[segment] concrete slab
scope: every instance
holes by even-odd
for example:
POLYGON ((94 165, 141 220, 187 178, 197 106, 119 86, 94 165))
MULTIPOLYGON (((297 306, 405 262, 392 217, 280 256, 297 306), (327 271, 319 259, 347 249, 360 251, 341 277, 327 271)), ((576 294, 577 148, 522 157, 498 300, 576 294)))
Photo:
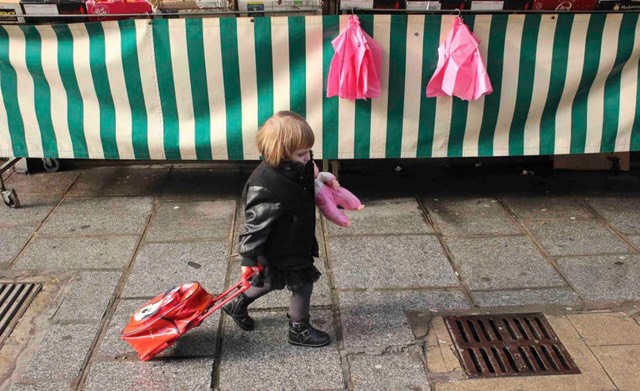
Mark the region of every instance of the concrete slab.
POLYGON ((567 316, 578 332, 589 346, 614 345, 630 345, 635 344, 640 345, 640 326, 630 317, 623 313, 617 313, 587 313, 571 315, 567 316))
POLYGON ((542 289, 507 290, 487 291, 473 291, 472 294, 476 303, 483 307, 514 306, 541 305, 549 304, 554 305, 575 305, 581 302, 577 294, 569 288, 544 288, 542 289))
POLYGON ((191 239, 209 239, 213 238, 228 239, 230 234, 232 220, 236 205, 235 200, 223 200, 219 201, 185 202, 170 201, 161 202, 155 211, 145 237, 145 241, 167 241, 191 239))
POLYGON ((82 390, 91 391, 154 390, 182 390, 205 391, 210 389, 211 383, 211 374, 214 360, 210 357, 200 359, 178 360, 159 360, 147 362, 135 361, 118 361, 96 362, 91 365, 87 379, 82 390))
POLYGON ((316 327, 329 333, 333 342, 327 346, 313 349, 289 345, 287 341, 288 323, 284 311, 255 313, 257 327, 254 331, 247 332, 236 327, 230 320, 225 320, 225 324, 220 365, 218 389, 236 391, 262 389, 266 390, 279 389, 299 390, 304 389, 345 389, 345 383, 342 376, 342 371, 331 311, 312 311, 312 322, 316 327))
POLYGON ((135 260, 135 264, 122 293, 121 297, 154 297, 168 289, 183 283, 198 281, 210 292, 222 292, 226 275, 228 251, 227 242, 195 242, 193 243, 161 243, 147 244, 142 247, 135 260))
POLYGON ((639 249, 640 247, 640 236, 628 236, 629 240, 635 244, 639 249))
POLYGON ((88 324, 57 324, 52 326, 39 346, 22 377, 23 380, 70 380, 78 375, 87 356, 100 326, 99 322, 88 324))
POLYGON ((113 295, 115 288, 122 273, 121 271, 102 271, 98 272, 90 271, 80 272, 75 279, 69 292, 54 317, 54 321, 60 321, 101 320, 106 310, 107 306, 113 295))
POLYGON ((33 234, 35 227, 26 226, 0 227, 0 266, 10 263, 19 253, 29 240, 33 234))
POLYGON ((160 193, 170 170, 170 165, 141 165, 139 166, 123 166, 101 167, 94 167, 86 169, 70 189, 68 194, 75 196, 137 195, 156 195, 160 193))
POLYGON ((434 223, 444 235, 475 235, 498 234, 517 234, 521 233, 520 229, 497 200, 492 198, 424 198, 423 201, 434 223))
POLYGON ((547 221, 528 221, 524 223, 533 233, 541 243, 544 248, 552 255, 560 256, 567 255, 578 255, 612 253, 621 253, 630 252, 631 250, 623 241, 603 225, 600 221, 592 220, 551 220, 547 221))
POLYGON ((453 255, 453 261, 459 268, 461 278, 466 281, 471 290, 506 289, 513 288, 562 286, 566 285, 564 281, 555 271, 529 239, 523 236, 510 236, 508 237, 469 238, 447 238, 446 242, 453 255))
POLYGON ((602 255, 601 256, 560 258, 556 261, 561 272, 569 282, 585 300, 593 301, 602 300, 629 300, 640 299, 640 287, 637 282, 640 281, 640 255, 602 255))
POLYGON ((48 270, 71 269, 89 269, 93 268, 112 269, 120 269, 129 263, 132 258, 139 239, 138 236, 85 237, 48 238, 40 236, 36 236, 20 255, 13 266, 13 269, 39 269, 48 270))
POLYGON ((400 199, 376 200, 360 200, 367 206, 361 211, 344 211, 352 223, 351 227, 347 228, 328 222, 329 234, 334 235, 381 234, 425 234, 434 232, 432 227, 428 224, 418 203, 414 198, 398 198, 400 199))
POLYGON ((520 195, 522 196, 511 196, 502 198, 503 202, 521 219, 536 219, 559 218, 592 218, 596 217, 574 197, 570 196, 520 195))
POLYGON ((10 391, 60 391, 69 390, 69 391, 74 389, 69 382, 39 382, 34 384, 13 384, 10 389, 10 391))
POLYGON ((426 375, 423 362, 419 356, 405 353, 398 354, 387 354, 380 356, 373 356, 360 354, 356 355, 350 355, 348 359, 350 367, 352 389, 365 391, 376 390, 395 390, 404 389, 417 391, 430 389, 426 375))
MULTIPOLYGON (((192 357, 211 357, 215 355, 217 342, 217 333, 219 326, 220 311, 217 311, 211 315, 199 326, 191 330, 179 338, 173 345, 162 352, 155 357, 179 358, 192 357)), ((99 355, 114 358, 129 356, 136 354, 133 348, 126 342, 121 339, 121 335, 122 331, 129 322, 131 316, 148 301, 146 299, 138 300, 123 300, 119 301, 115 312, 110 321, 104 337, 99 346, 99 355)))
POLYGON ((415 339, 405 315, 405 311, 431 311, 468 308, 469 305, 461 291, 356 291, 356 292, 339 292, 341 320, 345 347, 370 348, 374 349, 391 346, 403 346, 413 343, 415 339))
POLYGON ((640 376, 636 375, 640 372, 640 345, 628 345, 626 346, 597 346, 591 347, 594 353, 619 390, 636 390, 640 389, 640 376))
POLYGON ((21 204, 20 208, 15 209, 7 207, 2 202, 0 210, 0 226, 7 227, 5 226, 28 225, 37 227, 42 223, 61 199, 63 195, 49 194, 26 194, 18 193, 18 198, 21 204))
POLYGON ((406 235, 402 236, 348 236, 331 238, 328 244, 330 264, 333 270, 336 288, 349 288, 434 287, 457 286, 458 280, 437 238, 432 235, 406 235))
POLYGON ((235 199, 240 196, 242 189, 251 171, 240 169, 227 168, 219 169, 211 168, 207 169, 203 168, 195 169, 174 169, 169 176, 168 180, 161 196, 163 200, 204 200, 227 199, 235 199))
POLYGON ((591 197, 585 198, 585 201, 614 226, 622 232, 626 234, 640 234, 640 197, 635 195, 620 197, 591 197))
POLYGON ((153 209, 153 198, 147 197, 124 197, 90 198, 80 197, 76 198, 65 198, 40 229, 40 234, 51 235, 87 235, 110 234, 142 234, 147 220, 153 209))
POLYGON ((72 171, 48 172, 35 173, 29 175, 17 174, 12 175, 6 182, 7 188, 14 188, 18 194, 18 197, 22 200, 22 194, 51 194, 61 195, 65 193, 81 174, 80 170, 72 171))

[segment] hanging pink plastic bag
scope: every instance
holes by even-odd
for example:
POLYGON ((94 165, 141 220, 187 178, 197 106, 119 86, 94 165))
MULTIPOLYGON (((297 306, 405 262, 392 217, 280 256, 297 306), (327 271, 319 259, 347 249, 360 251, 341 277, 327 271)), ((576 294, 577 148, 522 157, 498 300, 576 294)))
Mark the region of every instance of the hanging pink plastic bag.
POLYGON ((453 21, 452 30, 443 44, 438 48, 439 58, 436 70, 427 86, 426 97, 449 96, 455 96, 463 100, 475 100, 486 94, 490 94, 493 90, 482 58, 478 49, 480 42, 464 23, 461 17, 456 17, 453 21))
POLYGON ((331 42, 335 53, 330 65, 327 87, 327 97, 338 96, 349 100, 375 98, 380 96, 380 74, 382 54, 381 46, 370 37, 360 26, 359 17, 350 14, 346 30, 331 42))

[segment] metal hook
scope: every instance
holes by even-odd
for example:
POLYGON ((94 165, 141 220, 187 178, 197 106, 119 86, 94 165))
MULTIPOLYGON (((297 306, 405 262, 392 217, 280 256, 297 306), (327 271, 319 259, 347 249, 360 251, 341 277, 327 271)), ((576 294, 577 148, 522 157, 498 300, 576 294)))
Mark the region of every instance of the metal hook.
POLYGON ((461 10, 457 8, 454 10, 457 11, 457 15, 456 15, 459 19, 461 16, 461 10))

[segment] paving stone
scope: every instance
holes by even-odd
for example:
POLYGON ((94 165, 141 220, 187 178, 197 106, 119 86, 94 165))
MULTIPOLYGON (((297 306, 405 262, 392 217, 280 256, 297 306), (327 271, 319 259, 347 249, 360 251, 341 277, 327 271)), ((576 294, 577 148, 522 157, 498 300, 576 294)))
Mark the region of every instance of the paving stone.
POLYGON ((472 294, 476 303, 483 307, 510 306, 541 305, 547 304, 558 305, 574 305, 580 303, 580 298, 570 288, 549 288, 547 289, 527 289, 521 290, 473 291, 472 294))
POLYGON ((19 192, 18 196, 21 206, 17 209, 6 207, 4 203, 0 204, 0 226, 4 227, 9 226, 23 225, 38 226, 42 223, 61 199, 62 195, 40 194, 24 194, 19 192))
POLYGON ((227 168, 221 169, 211 168, 209 169, 174 169, 170 175, 162 194, 162 199, 167 200, 196 200, 237 199, 241 193, 244 185, 250 173, 247 169, 239 168, 227 168))
POLYGON ((581 296, 587 300, 635 300, 640 299, 640 287, 638 283, 640 279, 640 255, 602 255, 600 256, 559 258, 557 262, 560 271, 581 296))
POLYGON ((261 312, 255 314, 257 328, 250 332, 243 331, 226 319, 220 366, 219 389, 223 391, 231 390, 236 391, 261 389, 265 390, 344 389, 340 356, 335 338, 331 311, 312 311, 312 322, 317 328, 328 332, 332 339, 332 343, 324 347, 310 349, 287 344, 288 323, 284 311, 277 312, 261 312))
POLYGON ((121 271, 113 272, 95 272, 81 272, 75 279, 69 292, 55 315, 54 320, 59 321, 101 320, 104 314, 108 304, 112 297, 115 288, 122 273, 121 271))
POLYGON ((13 384, 10 389, 10 391, 56 391, 71 390, 76 389, 71 386, 70 382, 39 382, 34 384, 13 384))
POLYGON ((586 202, 591 206, 614 226, 622 232, 628 234, 640 234, 640 197, 635 196, 615 197, 592 197, 586 198, 586 202))
POLYGON ((482 198, 462 199, 456 198, 444 199, 424 198, 423 201, 428 210, 431 217, 444 235, 475 235, 498 234, 517 234, 522 232, 497 200, 490 198, 482 198))
POLYGON ((147 220, 153 209, 153 198, 147 197, 121 197, 93 198, 75 197, 65 199, 52 214, 40 230, 40 234, 59 235, 125 234, 142 234, 147 220))
POLYGON ((631 345, 629 346, 592 346, 592 350, 600 362, 619 390, 640 390, 640 376, 636 375, 640 372, 640 345, 631 345))
POLYGON ((460 269, 460 276, 469 286, 473 290, 504 289, 546 286, 561 286, 566 285, 564 281, 555 271, 551 265, 547 262, 528 238, 521 236, 512 236, 508 237, 468 238, 447 238, 446 242, 453 255, 453 261, 460 269))
POLYGON ((358 237, 348 236, 331 238, 329 242, 329 254, 337 288, 437 287, 452 286, 458 285, 458 281, 450 264, 437 238, 432 235, 408 235, 406 236, 366 236, 358 237))
POLYGON ((633 344, 640 345, 640 326, 630 317, 623 313, 586 313, 567 316, 578 332, 589 346, 610 345, 629 345, 633 344))
POLYGON ((630 248, 618 237, 605 227, 601 222, 594 220, 550 220, 548 221, 530 221, 525 223, 539 240, 544 248, 552 255, 577 255, 631 252, 630 248))
POLYGON ((132 258, 139 239, 137 236, 89 237, 45 238, 47 237, 36 236, 14 263, 13 269, 44 269, 48 270, 61 269, 74 269, 107 268, 120 269, 129 263, 132 258))
POLYGON ((85 170, 69 191, 69 195, 80 196, 130 195, 155 195, 160 193, 165 182, 170 169, 170 165, 142 165, 140 166, 127 166, 95 167, 85 170))
POLYGON ((13 174, 6 182, 7 188, 14 188, 18 193, 18 197, 22 200, 22 194, 53 194, 60 195, 64 194, 80 175, 81 171, 74 171, 44 172, 26 175, 20 174, 13 174))
POLYGON ((87 356, 90 352, 90 348, 99 330, 100 323, 96 322, 91 324, 70 324, 66 325, 56 324, 51 327, 29 364, 23 376, 24 379, 35 380, 69 380, 78 375, 87 356))
POLYGON ((330 235, 382 234, 424 234, 433 232, 432 227, 428 224, 418 203, 414 198, 401 198, 400 199, 378 200, 360 200, 365 204, 365 208, 360 211, 345 211, 353 225, 349 228, 341 227, 327 220, 327 225, 330 235))
POLYGON ((181 284, 196 281, 200 282, 207 291, 219 293, 223 291, 227 265, 228 250, 226 242, 197 242, 193 243, 154 243, 144 245, 136 258, 133 269, 122 293, 121 297, 154 297, 168 289, 181 284))
POLYGON ((632 242, 639 248, 640 248, 640 236, 628 236, 628 239, 632 242))
POLYGON ((355 292, 340 292, 339 296, 342 327, 345 347, 380 347, 404 345, 414 342, 414 338, 406 318, 404 311, 439 311, 443 310, 469 308, 469 304, 461 291, 359 291, 355 292))
POLYGON ((349 356, 349 361, 352 385, 354 390, 397 390, 402 389, 418 391, 430 389, 422 361, 419 357, 404 353, 399 354, 386 354, 382 356, 358 355, 353 355, 349 356))
POLYGON ((0 265, 11 262, 18 254, 31 237, 34 231, 34 227, 24 226, 4 227, 0 226, 0 265))
POLYGON ((524 196, 516 197, 504 197, 503 202, 507 204, 518 217, 522 219, 570 218, 592 218, 596 217, 575 198, 571 196, 552 196, 530 195, 524 196))
MULTIPOLYGON (((216 311, 202 322, 198 327, 194 328, 179 338, 173 345, 162 352, 155 357, 169 357, 173 358, 184 357, 214 356, 216 351, 217 339, 217 335, 219 323, 220 311, 216 311)), ((109 323, 105 336, 99 347, 99 355, 108 356, 112 358, 123 356, 136 351, 126 342, 121 339, 121 334, 133 314, 148 301, 137 299, 135 300, 122 300, 120 301, 112 318, 109 323)))
POLYGON ((133 390, 145 391, 176 390, 203 391, 209 390, 211 386, 211 376, 214 359, 210 358, 202 358, 200 359, 178 360, 159 360, 146 362, 136 361, 113 361, 93 363, 83 389, 87 391, 110 391, 133 390))
POLYGON ((155 212, 145 237, 146 241, 159 241, 212 238, 228 239, 230 234, 232 220, 236 204, 235 200, 224 200, 220 201, 184 202, 172 201, 162 202, 155 212))

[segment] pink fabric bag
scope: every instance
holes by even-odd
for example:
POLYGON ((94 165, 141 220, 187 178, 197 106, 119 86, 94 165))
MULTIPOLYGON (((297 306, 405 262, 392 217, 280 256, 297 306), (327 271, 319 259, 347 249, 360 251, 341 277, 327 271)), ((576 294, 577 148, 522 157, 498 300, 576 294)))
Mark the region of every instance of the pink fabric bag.
POLYGON ((493 90, 482 58, 478 49, 480 42, 464 23, 460 16, 453 19, 452 29, 446 40, 438 49, 439 56, 437 68, 427 86, 426 97, 449 96, 455 96, 463 100, 475 100, 486 94, 490 94, 493 90))
POLYGON ((380 74, 382 55, 381 46, 370 37, 360 26, 359 17, 350 14, 346 30, 331 42, 335 53, 330 65, 327 84, 327 97, 337 96, 350 100, 380 97, 380 74))

